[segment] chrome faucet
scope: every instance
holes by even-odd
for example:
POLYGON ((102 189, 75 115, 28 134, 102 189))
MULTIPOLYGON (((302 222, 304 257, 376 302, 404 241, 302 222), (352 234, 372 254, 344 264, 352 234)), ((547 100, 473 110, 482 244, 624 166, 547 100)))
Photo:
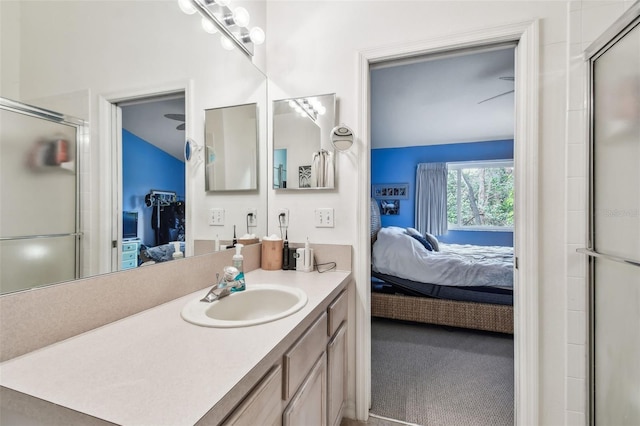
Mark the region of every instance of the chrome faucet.
POLYGON ((226 287, 228 286, 221 287, 221 282, 219 278, 219 273, 216 273, 216 282, 214 285, 205 296, 205 297, 200 300, 202 302, 210 303, 214 301, 225 297, 231 294, 230 288, 226 287))
POLYGON ((199 301, 209 303, 221 299, 231 294, 230 288, 228 287, 219 288, 217 282, 209 291, 204 298, 199 301))

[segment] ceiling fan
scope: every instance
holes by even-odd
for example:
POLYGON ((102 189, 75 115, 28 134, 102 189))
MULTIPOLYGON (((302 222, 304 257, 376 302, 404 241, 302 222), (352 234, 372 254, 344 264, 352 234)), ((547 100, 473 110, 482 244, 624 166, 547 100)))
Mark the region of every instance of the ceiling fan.
MULTIPOLYGON (((512 89, 503 93, 490 97, 479 102, 477 103, 479 104, 495 99, 514 92, 515 90, 516 89, 512 89)), ((514 77, 510 76, 506 76, 502 77, 497 77, 501 80, 514 82, 514 77)))
POLYGON ((166 114, 163 116, 169 119, 178 121, 182 121, 182 123, 177 126, 176 129, 179 130, 185 130, 185 114, 166 114))

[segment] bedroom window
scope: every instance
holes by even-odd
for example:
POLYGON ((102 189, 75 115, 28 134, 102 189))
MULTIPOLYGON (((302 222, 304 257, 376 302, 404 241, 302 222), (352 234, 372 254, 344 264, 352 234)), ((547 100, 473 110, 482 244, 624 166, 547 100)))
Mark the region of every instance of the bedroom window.
POLYGON ((513 164, 512 160, 447 163, 448 172, 447 183, 447 213, 449 229, 480 230, 513 230, 514 185, 513 164))

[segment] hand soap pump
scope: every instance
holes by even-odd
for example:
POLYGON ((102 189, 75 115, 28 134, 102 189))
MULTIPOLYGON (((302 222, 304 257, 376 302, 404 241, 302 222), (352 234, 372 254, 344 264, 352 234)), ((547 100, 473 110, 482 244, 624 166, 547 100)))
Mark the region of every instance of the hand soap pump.
POLYGON ((174 248, 174 253, 173 251, 172 258, 175 259, 182 258, 185 256, 184 255, 180 249, 180 242, 177 241, 172 243, 174 248))
POLYGON ((235 292, 245 290, 246 286, 245 281, 243 267, 243 255, 241 254, 242 244, 236 244, 235 247, 236 252, 232 259, 233 265, 238 271, 238 275, 236 276, 234 281, 236 281, 235 285, 231 288, 231 292, 235 292))

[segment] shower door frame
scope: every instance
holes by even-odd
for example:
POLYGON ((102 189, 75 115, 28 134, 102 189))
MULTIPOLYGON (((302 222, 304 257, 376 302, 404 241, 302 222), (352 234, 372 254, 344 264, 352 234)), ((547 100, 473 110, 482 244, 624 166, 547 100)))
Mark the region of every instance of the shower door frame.
POLYGON ((595 61, 627 34, 635 27, 634 23, 640 26, 640 2, 636 2, 597 39, 591 45, 585 49, 584 57, 588 64, 587 86, 588 100, 587 104, 588 132, 588 146, 589 150, 587 159, 588 183, 588 196, 587 249, 578 249, 578 252, 588 255, 587 277, 588 289, 588 333, 587 337, 588 349, 588 366, 587 370, 588 390, 588 407, 587 412, 589 425, 595 425, 595 366, 595 259, 599 257, 607 258, 614 261, 636 263, 627 259, 613 258, 597 253, 594 249, 595 234, 594 219, 595 198, 594 189, 594 126, 595 122, 594 111, 594 100, 595 88, 594 73, 595 61))
MULTIPOLYGON (((81 167, 80 160, 81 147, 86 143, 89 127, 86 121, 75 117, 16 101, 6 98, 0 97, 0 108, 16 113, 51 122, 69 126, 75 128, 76 139, 73 153, 75 161, 75 169, 74 171, 76 184, 75 187, 75 232, 68 235, 75 236, 75 269, 74 274, 76 279, 80 278, 83 267, 82 263, 84 258, 81 253, 83 249, 83 235, 82 228, 83 224, 80 217, 81 211, 82 194, 81 189, 82 189, 80 168, 81 167)), ((48 285, 57 283, 49 283, 48 285)))

